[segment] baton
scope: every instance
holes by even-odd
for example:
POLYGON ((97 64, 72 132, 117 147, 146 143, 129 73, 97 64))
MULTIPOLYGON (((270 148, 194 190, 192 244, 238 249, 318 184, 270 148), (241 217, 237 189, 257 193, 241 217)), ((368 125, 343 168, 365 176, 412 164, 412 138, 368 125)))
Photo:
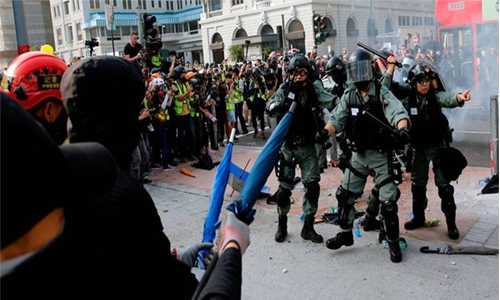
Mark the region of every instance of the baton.
MULTIPOLYGON (((387 56, 383 54, 383 53, 372 48, 360 42, 357 42, 357 46, 358 46, 370 52, 387 61, 387 56)), ((397 60, 394 64, 399 68, 403 67, 401 66, 403 65, 399 62, 397 60)))

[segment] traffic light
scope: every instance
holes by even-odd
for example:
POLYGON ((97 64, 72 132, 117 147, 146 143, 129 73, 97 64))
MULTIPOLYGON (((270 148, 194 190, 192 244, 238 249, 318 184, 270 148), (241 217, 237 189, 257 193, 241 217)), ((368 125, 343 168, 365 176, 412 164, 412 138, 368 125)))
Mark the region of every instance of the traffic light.
POLYGON ((157 30, 154 25, 155 22, 156 24, 156 17, 150 14, 146 13, 145 12, 143 16, 144 30, 144 37, 147 38, 148 36, 154 39, 157 34, 157 30))
POLYGON ((326 40, 329 36, 330 35, 326 27, 326 17, 323 16, 318 14, 314 14, 313 17, 313 21, 315 40, 315 44, 320 44, 326 41, 326 40))

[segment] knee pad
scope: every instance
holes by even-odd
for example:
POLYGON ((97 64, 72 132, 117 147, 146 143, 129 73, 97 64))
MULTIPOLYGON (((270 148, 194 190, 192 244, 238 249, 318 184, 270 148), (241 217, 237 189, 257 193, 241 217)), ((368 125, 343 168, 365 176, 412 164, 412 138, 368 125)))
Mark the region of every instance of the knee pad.
POLYGON ((449 184, 445 184, 443 185, 438 187, 438 194, 440 198, 444 200, 445 199, 453 198, 454 191, 454 187, 449 184))
POLYGON ((448 184, 444 184, 446 185, 440 186, 438 188, 438 194, 441 199, 441 209, 443 213, 448 214, 446 213, 451 213, 456 211, 456 205, 455 203, 453 193, 454 195, 454 187, 448 184))
POLYGON ((313 181, 306 184, 305 185, 306 191, 306 195, 309 202, 313 204, 317 204, 319 199, 320 189, 319 183, 317 181, 313 181))
POLYGON ((276 199, 278 207, 279 206, 284 206, 282 205, 290 204, 290 201, 291 191, 287 189, 280 187, 279 188, 277 194, 277 199, 276 199))

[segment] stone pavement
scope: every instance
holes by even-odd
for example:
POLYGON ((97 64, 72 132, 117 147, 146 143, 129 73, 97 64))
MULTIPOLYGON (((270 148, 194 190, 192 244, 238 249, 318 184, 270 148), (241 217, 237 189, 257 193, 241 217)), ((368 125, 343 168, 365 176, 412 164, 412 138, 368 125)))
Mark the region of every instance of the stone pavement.
MULTIPOLYGON (((460 240, 454 241, 449 239, 437 192, 431 172, 427 195, 429 203, 426 213, 427 219, 439 218, 443 222, 436 227, 405 231, 403 223, 410 219, 411 201, 409 174, 405 174, 406 179, 400 186, 402 196, 398 203, 401 229, 401 235, 406 238, 409 247, 403 251, 403 261, 398 264, 390 263, 388 249, 383 249, 377 241, 378 233, 361 231, 361 237, 355 237, 355 245, 334 251, 328 249, 323 244, 314 244, 300 239, 301 220, 301 199, 304 193, 302 183, 298 184, 292 195, 294 201, 289 219, 289 234, 285 243, 275 243, 276 218, 276 205, 267 205, 264 198, 256 202, 256 220, 250 225, 252 243, 244 257, 243 278, 243 299, 342 299, 383 299, 440 299, 444 297, 452 299, 478 299, 487 298, 498 299, 498 255, 452 255, 420 253, 420 247, 427 246, 432 250, 446 245, 457 246, 485 246, 498 249, 499 241, 499 194, 479 195, 478 180, 491 175, 489 168, 467 167, 454 185, 457 208, 457 226, 460 231, 460 240)), ((152 195, 164 224, 165 231, 175 246, 188 246, 201 240, 215 169, 209 171, 195 168, 186 162, 167 172, 157 171, 148 178, 154 181, 146 187, 152 195), (192 178, 180 173, 181 167, 185 167, 197 177, 192 178)), ((343 174, 337 168, 326 168, 320 183, 321 191, 317 221, 331 206, 336 206, 335 191, 343 174)), ((231 161, 243 168, 247 163, 249 172, 262 148, 234 145, 231 161)), ((327 239, 338 233, 338 226, 320 222, 314 228, 327 239)), ((356 202, 356 208, 362 212, 366 206, 366 199, 373 185, 369 179, 364 195, 356 202)), ((240 196, 227 186, 223 208, 240 196)), ((279 185, 273 172, 266 182, 273 194, 279 185)), ((220 160, 225 150, 221 148, 213 157, 214 162, 220 160)))

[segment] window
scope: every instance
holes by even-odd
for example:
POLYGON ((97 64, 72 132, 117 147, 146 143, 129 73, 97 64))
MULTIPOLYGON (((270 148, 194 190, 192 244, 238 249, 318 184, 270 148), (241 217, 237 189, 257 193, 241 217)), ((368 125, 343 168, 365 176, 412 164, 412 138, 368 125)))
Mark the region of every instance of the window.
POLYGON ((183 5, 182 7, 182 1, 180 1, 178 0, 177 3, 177 8, 178 10, 182 9, 183 5))
POLYGON ((53 18, 57 18, 57 14, 55 13, 57 13, 56 8, 56 6, 53 6, 53 18))
POLYGON ((100 0, 90 0, 90 9, 100 9, 100 0))
POLYGON ((82 41, 83 39, 83 32, 81 28, 81 23, 76 23, 77 39, 77 41, 82 41))
POLYGON ((100 36, 99 33, 99 32, 98 28, 94 28, 90 29, 90 36, 89 40, 91 38, 95 38, 100 36))
POLYGON ((63 43, 62 32, 61 28, 57 28, 56 30, 57 40, 58 45, 62 45, 63 43))
POLYGON ((401 26, 410 26, 410 17, 408 16, 398 16, 398 25, 401 26))
POLYGON ((64 10, 64 14, 67 15, 70 13, 69 1, 67 1, 63 3, 64 10))
POLYGON ((68 26, 67 27, 68 39, 68 43, 73 43, 74 37, 73 31, 73 27, 70 25, 68 26))
POLYGON ((232 0, 232 4, 233 6, 237 5, 241 5, 244 4, 244 0, 232 0))
POLYGON ((434 26, 434 21, 433 17, 425 17, 424 20, 424 25, 427 26, 434 26))
POLYGON ((57 13, 57 17, 60 17, 61 15, 60 11, 60 7, 58 4, 56 7, 57 13))
POLYGON ((125 36, 130 36, 131 33, 130 26, 123 26, 122 28, 121 26, 122 35, 125 36))
POLYGON ((189 32, 191 35, 194 34, 198 34, 198 28, 199 30, 198 23, 197 21, 192 21, 188 23, 189 27, 189 32))
POLYGON ((110 0, 105 0, 105 4, 108 5, 110 4, 110 0))
POLYGON ((151 0, 151 8, 155 8, 155 0, 151 0))
POLYGON ((132 9, 132 5, 131 0, 122 0, 123 9, 130 9, 128 10, 132 9))
POLYGON ((158 2, 158 7, 161 8, 162 6, 162 1, 160 0, 158 2))
POLYGON ((113 0, 113 6, 116 7, 117 7, 118 3, 117 5, 117 0, 113 0))
POLYGON ((147 9, 147 7, 146 0, 142 0, 142 7, 143 9, 147 9))
POLYGON ((73 11, 79 11, 80 9, 80 0, 72 0, 73 7, 73 11))

